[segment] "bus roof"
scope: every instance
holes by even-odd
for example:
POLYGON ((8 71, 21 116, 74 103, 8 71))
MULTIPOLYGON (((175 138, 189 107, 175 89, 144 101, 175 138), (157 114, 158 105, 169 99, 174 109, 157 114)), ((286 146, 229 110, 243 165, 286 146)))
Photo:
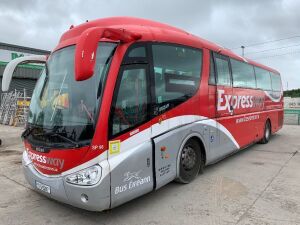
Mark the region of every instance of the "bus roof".
POLYGON ((255 66, 257 66, 275 73, 279 73, 279 72, 269 67, 263 65, 252 60, 244 58, 235 53, 230 50, 223 47, 219 45, 204 39, 191 34, 181 29, 162 23, 145 19, 138 18, 132 17, 108 17, 110 18, 105 18, 88 21, 84 23, 77 26, 71 26, 69 30, 64 33, 61 38, 58 45, 54 51, 69 45, 75 44, 78 38, 82 32, 89 28, 94 27, 106 27, 123 28, 135 32, 142 34, 142 39, 139 41, 146 41, 153 40, 157 41, 164 42, 176 43, 190 46, 200 48, 206 48, 211 50, 238 60, 247 62, 255 66))

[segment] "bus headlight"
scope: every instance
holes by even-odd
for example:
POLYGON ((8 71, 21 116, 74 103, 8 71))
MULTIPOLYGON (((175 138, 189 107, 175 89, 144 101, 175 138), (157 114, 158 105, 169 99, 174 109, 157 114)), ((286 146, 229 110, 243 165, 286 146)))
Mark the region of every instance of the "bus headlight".
POLYGON ((94 185, 100 181, 102 170, 100 166, 96 165, 80 171, 79 171, 70 175, 66 176, 66 182, 67 182, 71 184, 87 186, 94 185))

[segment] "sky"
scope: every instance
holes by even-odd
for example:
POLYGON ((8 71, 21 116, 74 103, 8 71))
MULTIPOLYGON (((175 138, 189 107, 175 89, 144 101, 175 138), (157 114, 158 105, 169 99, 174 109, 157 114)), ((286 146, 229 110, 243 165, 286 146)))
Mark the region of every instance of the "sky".
POLYGON ((184 29, 188 32, 216 43, 232 50, 237 53, 242 54, 240 46, 245 46, 245 56, 266 65, 276 69, 281 73, 284 89, 300 88, 300 28, 299 24, 300 18, 300 1, 296 0, 210 0, 105 0, 87 0, 83 1, 77 0, 28 0, 24 1, 14 0, 0 0, 0 42, 50 50, 56 46, 60 37, 72 24, 76 26, 88 20, 114 16, 131 16, 154 20, 184 29))

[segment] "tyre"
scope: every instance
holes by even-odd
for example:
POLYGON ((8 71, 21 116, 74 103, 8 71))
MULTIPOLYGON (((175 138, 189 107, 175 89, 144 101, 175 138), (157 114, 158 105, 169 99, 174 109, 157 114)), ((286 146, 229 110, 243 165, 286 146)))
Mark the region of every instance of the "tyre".
POLYGON ((264 137, 261 139, 260 143, 263 144, 267 144, 269 142, 271 135, 271 124, 269 120, 268 119, 265 125, 264 132, 264 137))
POLYGON ((176 180, 177 182, 184 183, 190 183, 197 176, 200 171, 202 172, 203 168, 203 164, 204 164, 202 159, 201 148, 199 144, 196 140, 192 139, 189 139, 184 145, 179 157, 180 157, 179 166, 179 174, 176 180))

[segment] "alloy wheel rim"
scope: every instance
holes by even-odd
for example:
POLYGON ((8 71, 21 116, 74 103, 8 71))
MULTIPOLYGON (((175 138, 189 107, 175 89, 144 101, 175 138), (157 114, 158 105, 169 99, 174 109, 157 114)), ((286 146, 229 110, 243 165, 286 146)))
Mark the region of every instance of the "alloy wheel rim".
POLYGON ((270 126, 268 125, 267 124, 266 132, 265 136, 266 134, 266 139, 269 139, 270 135, 270 126))
POLYGON ((196 163, 196 154, 195 150, 191 147, 189 146, 187 146, 183 148, 181 156, 181 164, 183 168, 187 171, 192 170, 196 163))

